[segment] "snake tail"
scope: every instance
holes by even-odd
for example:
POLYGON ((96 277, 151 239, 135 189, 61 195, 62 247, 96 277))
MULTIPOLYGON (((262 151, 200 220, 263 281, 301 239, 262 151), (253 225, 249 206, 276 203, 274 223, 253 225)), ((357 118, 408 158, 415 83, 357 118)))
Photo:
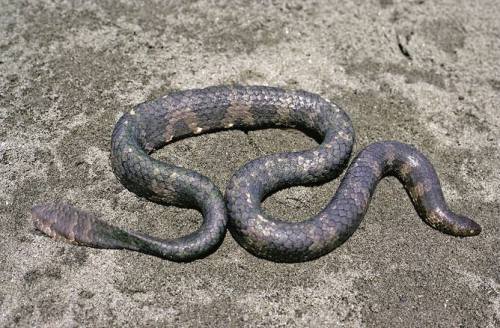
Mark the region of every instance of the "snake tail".
MULTIPOLYGON (((156 256, 179 262, 185 262, 193 260, 191 255, 192 249, 187 246, 186 239, 196 240, 196 232, 190 235, 173 241, 165 240, 137 232, 127 230, 111 225, 100 219, 94 214, 64 203, 54 203, 52 204, 42 204, 33 206, 31 210, 33 222, 36 228, 48 236, 56 240, 64 241, 72 244, 104 249, 126 249, 156 256), (175 251, 171 251, 173 247, 175 251)), ((209 255, 212 251, 208 249, 203 256, 209 255)), ((203 254, 197 253, 196 258, 201 258, 203 254)))

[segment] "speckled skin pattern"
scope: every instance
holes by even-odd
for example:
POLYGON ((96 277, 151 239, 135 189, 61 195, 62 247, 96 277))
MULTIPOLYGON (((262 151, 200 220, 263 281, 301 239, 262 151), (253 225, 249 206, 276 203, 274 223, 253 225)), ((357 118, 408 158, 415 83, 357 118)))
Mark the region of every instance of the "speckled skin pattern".
POLYGON ((384 176, 396 176, 403 184, 420 217, 431 226, 445 233, 462 237, 480 234, 481 229, 479 225, 466 217, 451 213, 446 205, 437 175, 429 161, 412 146, 392 141, 375 143, 368 146, 353 160, 332 200, 319 214, 302 222, 286 222, 272 218, 262 210, 261 203, 270 193, 292 186, 321 183, 337 177, 348 164, 354 141, 354 132, 349 118, 340 107, 314 94, 303 91, 287 91, 278 88, 258 86, 219 86, 208 88, 176 92, 152 101, 141 104, 121 117, 115 127, 112 137, 111 161, 114 173, 125 187, 140 196, 159 203, 198 209, 203 215, 203 222, 199 230, 187 236, 172 240, 163 240, 112 226, 88 213, 64 204, 34 206, 32 210, 35 226, 44 233, 54 238, 94 247, 128 249, 158 256, 175 261, 189 261, 203 257, 214 251, 224 238, 228 218, 230 232, 239 244, 256 256, 279 262, 297 262, 310 260, 326 254, 346 241, 359 226, 378 183, 384 176), (321 141, 317 148, 303 151, 273 154, 251 161, 238 170, 229 183, 224 200, 220 191, 208 178, 196 172, 159 161, 149 156, 152 152, 175 140, 197 134, 224 129, 254 129, 268 127, 283 127, 299 129, 321 141))

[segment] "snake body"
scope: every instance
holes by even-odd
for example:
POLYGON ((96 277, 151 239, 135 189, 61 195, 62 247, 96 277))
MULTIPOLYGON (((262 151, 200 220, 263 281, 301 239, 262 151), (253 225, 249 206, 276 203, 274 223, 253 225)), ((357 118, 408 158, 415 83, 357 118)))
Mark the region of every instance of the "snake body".
POLYGON ((393 141, 380 142, 369 145, 352 161, 335 195, 322 211, 311 218, 298 222, 287 222, 273 218, 262 210, 261 205, 264 198, 275 191, 292 186, 322 183, 337 177, 347 166, 354 142, 354 133, 350 119, 339 106, 315 94, 303 91, 287 91, 279 88, 259 86, 218 86, 175 92, 158 99, 140 104, 120 118, 113 131, 111 143, 111 162, 114 173, 124 186, 137 195, 158 203, 198 209, 203 214, 203 223, 197 231, 177 239, 165 240, 112 226, 94 215, 68 205, 59 203, 33 206, 32 211, 35 226, 49 236, 78 244, 101 248, 128 249, 158 256, 175 261, 189 261, 204 257, 213 252, 223 240, 227 226, 238 243, 254 255, 277 262, 297 262, 311 260, 326 254, 346 241, 358 227, 367 209, 378 182, 385 176, 396 176, 402 183, 421 218, 432 227, 455 236, 472 236, 480 233, 481 227, 469 218, 452 213, 446 205, 436 172, 425 156, 411 146, 393 141), (317 147, 303 151, 272 154, 250 161, 236 172, 229 183, 224 197, 215 185, 206 177, 194 171, 156 160, 149 154, 173 141, 198 134, 226 129, 255 129, 268 127, 296 128, 312 135, 321 142, 317 147))

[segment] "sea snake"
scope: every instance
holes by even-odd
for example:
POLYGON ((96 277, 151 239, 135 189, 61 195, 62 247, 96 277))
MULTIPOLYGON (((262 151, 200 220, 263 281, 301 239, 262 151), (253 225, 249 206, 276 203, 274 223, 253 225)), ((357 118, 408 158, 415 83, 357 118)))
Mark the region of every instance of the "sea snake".
POLYGON ((239 244, 256 256, 278 262, 300 262, 314 259, 326 254, 346 241, 356 230, 368 208, 372 196, 379 181, 386 176, 395 176, 403 185, 420 217, 432 227, 450 235, 465 237, 480 234, 481 227, 469 218, 452 213, 446 205, 436 172, 426 157, 412 146, 394 141, 377 142, 368 146, 359 153, 349 166, 336 193, 328 204, 317 215, 299 222, 288 222, 271 217, 261 207, 262 200, 272 193, 291 186, 323 183, 340 175, 347 166, 354 142, 354 131, 349 117, 339 106, 315 94, 304 91, 288 91, 280 88, 263 86, 215 86, 206 88, 174 92, 155 100, 140 104, 119 119, 113 131, 111 142, 111 165, 116 176, 127 189, 154 202, 199 210, 203 216, 203 223, 197 231, 176 239, 166 240, 112 226, 92 214, 63 203, 36 205, 31 209, 35 227, 49 236, 78 244, 100 248, 127 249, 154 255, 174 261, 190 261, 204 257, 215 251, 225 236, 226 226, 239 244), (276 153, 250 161, 237 171, 229 182, 224 196, 207 177, 189 169, 162 162, 150 156, 152 152, 176 140, 203 133, 227 129, 250 130, 270 127, 298 129, 314 137, 319 143, 317 147, 303 151, 276 153))

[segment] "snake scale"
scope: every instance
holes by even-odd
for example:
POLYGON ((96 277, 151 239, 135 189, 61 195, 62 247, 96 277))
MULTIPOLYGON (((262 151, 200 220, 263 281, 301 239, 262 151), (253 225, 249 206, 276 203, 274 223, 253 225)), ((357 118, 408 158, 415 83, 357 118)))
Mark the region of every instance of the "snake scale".
POLYGON ((288 222, 273 218, 264 212, 261 206, 263 199, 272 193, 291 186, 318 184, 338 177, 348 165, 354 141, 354 131, 349 117, 339 106, 315 94, 304 91, 287 91, 279 88, 262 86, 215 86, 207 88, 174 92, 158 99, 140 104, 120 118, 113 131, 111 143, 111 165, 116 176, 127 189, 154 202, 199 210, 203 216, 203 222, 197 231, 176 239, 165 240, 112 226, 92 214, 63 203, 36 205, 32 208, 33 221, 37 229, 54 238, 97 248, 128 249, 176 261, 190 261, 204 257, 215 251, 225 236, 226 226, 239 244, 256 256, 278 262, 300 262, 314 259, 326 254, 346 241, 356 230, 368 208, 372 196, 379 181, 386 176, 395 176, 402 183, 419 215, 426 223, 444 233, 461 237, 477 235, 481 230, 480 226, 469 218, 452 213, 446 205, 436 172, 427 158, 412 146, 394 141, 379 142, 369 145, 358 154, 348 168, 334 197, 317 215, 299 222, 288 222), (295 128, 314 136, 320 142, 317 147, 308 150, 273 154, 250 161, 238 170, 229 182, 224 196, 208 178, 194 171, 156 160, 149 154, 169 143, 179 139, 203 133, 227 129, 257 129, 269 127, 295 128))

